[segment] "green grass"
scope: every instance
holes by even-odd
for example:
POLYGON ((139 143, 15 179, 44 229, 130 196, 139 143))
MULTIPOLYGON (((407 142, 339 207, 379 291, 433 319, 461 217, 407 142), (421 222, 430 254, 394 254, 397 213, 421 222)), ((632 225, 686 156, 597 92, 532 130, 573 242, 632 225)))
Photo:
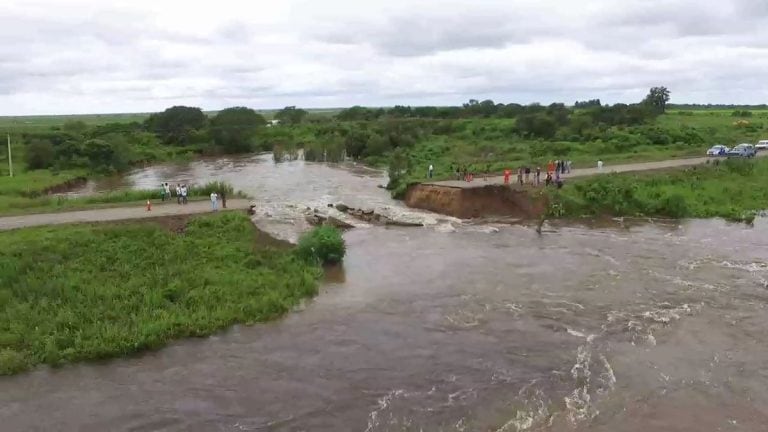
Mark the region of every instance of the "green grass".
POLYGON ((609 215, 614 216, 648 216, 682 218, 710 218, 717 217, 735 221, 751 222, 756 212, 768 209, 768 159, 752 160, 729 160, 717 165, 701 166, 661 173, 653 172, 634 174, 612 174, 574 180, 564 188, 554 193, 551 211, 554 216, 569 217, 609 215))
MULTIPOLYGON (((0 195, 0 215, 14 215, 36 213, 48 213, 72 210, 121 206, 142 205, 148 200, 156 202, 161 199, 160 187, 154 190, 139 189, 135 190, 124 190, 81 197, 58 195, 41 195, 43 189, 37 188, 28 189, 22 188, 15 188, 8 185, 7 193, 0 195)), ((212 191, 219 193, 225 191, 228 199, 247 198, 245 194, 239 191, 235 191, 231 185, 225 182, 210 182, 203 185, 190 187, 188 194, 189 200, 193 201, 207 199, 212 191)), ((47 187, 51 185, 43 181, 49 178, 42 174, 40 185, 47 187)), ((46 170, 39 173, 47 173, 46 170)))
POLYGON ((257 232, 246 215, 237 212, 192 218, 184 234, 175 234, 155 224, 83 225, 27 229, 0 233, 0 374, 18 373, 40 364, 57 365, 78 361, 110 358, 161 347, 173 339, 208 335, 236 323, 253 323, 268 320, 284 314, 302 299, 316 294, 320 269, 300 259, 290 249, 275 249, 254 241, 257 232))
POLYGON ((30 197, 39 196, 47 189, 79 179, 84 178, 86 174, 85 171, 69 170, 56 173, 49 170, 36 170, 34 171, 22 171, 15 173, 14 177, 5 176, 0 178, 0 197, 11 196, 23 196, 30 197))

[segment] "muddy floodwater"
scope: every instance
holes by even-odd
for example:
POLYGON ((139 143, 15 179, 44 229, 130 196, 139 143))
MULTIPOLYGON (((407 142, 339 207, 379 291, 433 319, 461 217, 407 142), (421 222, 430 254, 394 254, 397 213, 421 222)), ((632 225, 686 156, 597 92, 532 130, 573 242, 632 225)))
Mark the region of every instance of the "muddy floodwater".
POLYGON ((213 337, 179 341, 166 348, 127 359, 40 370, 0 379, 0 431, 362 431, 768 431, 768 220, 757 219, 754 228, 717 221, 652 221, 596 223, 560 223, 547 226, 541 237, 528 226, 478 225, 405 209, 376 186, 386 181, 378 172, 359 167, 333 167, 296 162, 275 167, 265 155, 246 159, 199 162, 184 166, 148 168, 107 184, 89 184, 87 193, 110 187, 153 186, 163 181, 226 180, 257 198, 256 224, 279 237, 293 238, 302 230, 303 210, 341 202, 427 223, 426 228, 359 227, 344 234, 349 248, 344 267, 330 271, 319 295, 282 319, 263 325, 235 327, 213 337))

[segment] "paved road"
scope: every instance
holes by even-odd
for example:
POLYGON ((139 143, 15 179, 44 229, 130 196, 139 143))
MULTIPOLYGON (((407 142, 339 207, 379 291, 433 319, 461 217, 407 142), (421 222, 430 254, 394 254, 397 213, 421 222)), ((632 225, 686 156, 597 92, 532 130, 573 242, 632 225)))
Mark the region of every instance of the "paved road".
MULTIPOLYGON (((6 217, 0 217, 0 230, 7 230, 26 227, 74 223, 112 221, 149 218, 162 216, 185 215, 211 212, 210 201, 192 201, 186 205, 181 206, 175 203, 159 204, 154 204, 151 211, 147 211, 144 206, 137 206, 77 211, 27 215, 6 217)), ((246 209, 250 201, 243 199, 231 199, 227 201, 228 209, 246 209)))
MULTIPOLYGON (((643 171, 682 167, 705 164, 708 160, 714 158, 704 157, 697 158, 675 159, 670 160, 653 162, 613 165, 604 165, 602 171, 596 168, 587 168, 575 169, 569 174, 564 175, 563 178, 568 178, 581 177, 614 172, 624 172, 643 171)), ((503 184, 503 176, 493 176, 484 181, 481 176, 477 176, 473 182, 458 181, 454 180, 448 181, 428 182, 422 183, 428 185, 435 185, 447 187, 464 188, 469 188, 482 187, 489 184, 503 184)), ((513 172, 510 180, 513 184, 516 180, 516 172, 513 172)), ((760 152, 757 157, 763 157, 768 156, 768 152, 760 152)), ((542 182, 545 175, 543 172, 542 177, 542 182)))

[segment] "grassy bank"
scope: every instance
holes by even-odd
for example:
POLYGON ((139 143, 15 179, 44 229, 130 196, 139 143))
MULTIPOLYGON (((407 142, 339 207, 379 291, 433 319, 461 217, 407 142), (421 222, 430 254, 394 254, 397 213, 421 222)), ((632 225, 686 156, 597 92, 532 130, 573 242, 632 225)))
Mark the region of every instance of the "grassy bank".
MULTIPOLYGON (((161 200, 161 194, 159 186, 156 190, 125 190, 79 197, 58 195, 43 195, 33 192, 12 193, 0 195, 0 215, 12 215, 36 213, 47 213, 90 208, 109 207, 124 205, 141 205, 148 200, 157 201, 161 200)), ((203 185, 190 187, 188 194, 189 200, 196 200, 207 199, 211 192, 215 191, 220 194, 223 190, 229 198, 246 198, 246 194, 234 190, 232 186, 225 182, 210 182, 203 185)))
POLYGON ((184 234, 175 234, 155 224, 86 225, 28 229, 0 233, 0 374, 17 373, 39 364, 58 365, 75 361, 109 358, 160 347, 175 338, 207 335, 236 323, 251 323, 271 319, 286 312, 301 299, 316 294, 319 266, 299 258, 291 249, 274 249, 254 241, 257 232, 247 217, 239 212, 192 218, 184 234))
POLYGON ((727 160, 717 165, 698 166, 685 169, 665 172, 651 172, 636 174, 611 174, 573 180, 559 191, 552 191, 551 215, 559 217, 602 216, 638 216, 684 218, 707 218, 718 217, 730 220, 750 222, 754 219, 755 212, 768 209, 768 159, 752 160, 727 160))

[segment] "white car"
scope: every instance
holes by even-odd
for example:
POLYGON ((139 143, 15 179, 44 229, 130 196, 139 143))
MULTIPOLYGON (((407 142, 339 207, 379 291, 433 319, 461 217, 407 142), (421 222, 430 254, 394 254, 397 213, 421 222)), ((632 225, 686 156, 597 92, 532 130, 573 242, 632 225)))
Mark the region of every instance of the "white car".
POLYGON ((768 140, 761 140, 755 145, 755 149, 758 150, 768 150, 768 140))
POLYGON ((729 149, 729 148, 723 145, 716 145, 707 150, 707 156, 724 156, 728 153, 729 149))

